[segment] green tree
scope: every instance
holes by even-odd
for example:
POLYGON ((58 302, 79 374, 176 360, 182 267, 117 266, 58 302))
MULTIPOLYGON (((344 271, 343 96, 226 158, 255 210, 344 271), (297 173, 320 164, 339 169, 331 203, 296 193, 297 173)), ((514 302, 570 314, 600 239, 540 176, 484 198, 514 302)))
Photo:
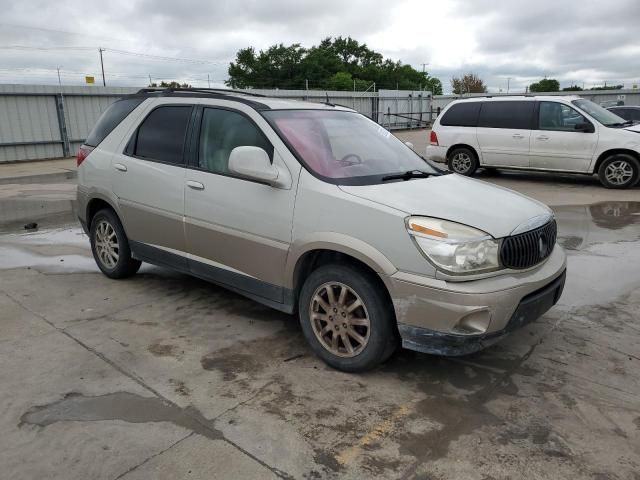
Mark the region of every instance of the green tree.
POLYGON ((556 92, 560 90, 560 85, 558 81, 554 79, 550 79, 544 78, 538 82, 532 83, 529 87, 529 91, 534 92, 556 92))
POLYGON ((161 81, 159 84, 155 82, 150 83, 148 87, 154 87, 154 88, 158 87, 167 88, 192 88, 191 84, 185 83, 180 84, 179 82, 173 81, 169 82, 161 81))
POLYGON ((432 92, 432 95, 443 95, 443 89, 442 82, 438 78, 432 77, 425 73, 425 80, 424 89, 432 92))
POLYGON ((563 88, 562 91, 583 91, 583 88, 577 85, 571 85, 571 86, 563 88))
POLYGON ((482 79, 480 79, 478 75, 472 72, 470 72, 460 77, 453 77, 451 80, 452 89, 454 94, 477 93, 486 93, 487 89, 482 79))
POLYGON ((590 90, 617 90, 621 89, 625 86, 621 84, 615 85, 606 85, 606 82, 605 85, 601 86, 592 87, 590 90))
POLYGON ((352 90, 355 84, 357 90, 366 90, 375 82, 377 88, 395 88, 416 90, 422 88, 441 93, 441 84, 438 80, 407 65, 384 58, 381 54, 370 49, 366 44, 362 44, 350 37, 327 37, 318 44, 307 49, 297 44, 286 46, 279 44, 258 52, 252 47, 243 48, 237 52, 235 61, 229 64, 227 85, 234 88, 300 88, 325 89, 352 90))

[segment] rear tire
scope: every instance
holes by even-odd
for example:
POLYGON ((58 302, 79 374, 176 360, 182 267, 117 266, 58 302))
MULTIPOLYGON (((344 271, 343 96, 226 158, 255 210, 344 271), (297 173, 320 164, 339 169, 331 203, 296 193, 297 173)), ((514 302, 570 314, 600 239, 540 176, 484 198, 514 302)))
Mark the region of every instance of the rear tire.
POLYGON ((473 176, 479 165, 475 152, 468 148, 464 147, 460 147, 452 150, 449 154, 447 160, 447 164, 450 171, 467 176, 473 176))
POLYGON ((299 297, 299 314, 302 330, 307 341, 315 353, 326 363, 332 367, 345 372, 361 372, 369 370, 387 359, 394 351, 398 344, 395 327, 395 315, 392 306, 377 279, 369 272, 356 266, 329 264, 314 270, 305 281, 299 297))
POLYGON ((601 164, 598 170, 598 177, 602 185, 607 188, 616 189, 624 189, 629 188, 635 185, 640 177, 640 163, 631 155, 622 153, 612 155, 604 160, 601 164))
POLYGON ((90 239, 92 252, 97 265, 106 276, 113 279, 120 279, 132 276, 140 269, 141 262, 132 258, 128 240, 121 223, 115 213, 109 209, 102 209, 95 214, 91 222, 90 239))

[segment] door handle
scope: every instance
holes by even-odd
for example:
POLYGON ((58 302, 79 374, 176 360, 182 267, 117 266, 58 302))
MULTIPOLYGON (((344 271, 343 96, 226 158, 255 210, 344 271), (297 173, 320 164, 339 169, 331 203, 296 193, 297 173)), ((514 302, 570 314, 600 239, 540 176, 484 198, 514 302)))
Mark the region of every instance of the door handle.
POLYGON ((524 137, 524 135, 519 134, 516 134, 512 135, 512 138, 517 139, 523 139, 524 137))
POLYGON ((549 139, 549 137, 545 135, 539 135, 541 136, 537 136, 536 139, 539 140, 545 141, 549 139))
POLYGON ((127 171, 127 167, 123 164, 119 163, 115 163, 114 166, 115 169, 120 171, 125 172, 127 171))
POLYGON ((196 181, 188 180, 186 183, 188 187, 189 187, 195 190, 204 190, 205 186, 201 183, 196 181))

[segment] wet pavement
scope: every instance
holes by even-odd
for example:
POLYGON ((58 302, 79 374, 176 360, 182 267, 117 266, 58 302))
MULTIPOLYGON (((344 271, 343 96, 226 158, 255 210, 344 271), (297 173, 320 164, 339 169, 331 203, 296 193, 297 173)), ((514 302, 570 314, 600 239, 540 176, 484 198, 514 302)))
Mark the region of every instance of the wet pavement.
POLYGON ((501 479, 640 479, 640 192, 605 191, 589 180, 559 186, 553 191, 536 176, 499 176, 485 178, 542 198, 552 194, 558 199, 559 242, 569 254, 567 285, 559 304, 540 319, 483 352, 454 360, 401 350, 377 370, 361 375, 343 374, 327 367, 308 350, 295 319, 203 281, 145 264, 131 280, 112 281, 100 274, 91 257, 88 240, 74 220, 73 178, 49 184, 0 184, 0 406, 0 478, 286 478, 501 479), (37 222, 36 230, 24 231, 23 224, 37 222))

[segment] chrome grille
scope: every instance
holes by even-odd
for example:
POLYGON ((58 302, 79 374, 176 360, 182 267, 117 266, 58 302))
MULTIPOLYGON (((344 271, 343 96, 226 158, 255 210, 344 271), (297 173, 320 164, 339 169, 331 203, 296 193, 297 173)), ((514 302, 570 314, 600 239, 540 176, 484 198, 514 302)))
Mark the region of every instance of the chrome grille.
POLYGON ((550 256, 555 245, 557 234, 557 226, 555 220, 552 221, 541 227, 524 233, 504 238, 502 244, 500 252, 500 259, 504 267, 515 269, 523 269, 535 266, 550 256))

